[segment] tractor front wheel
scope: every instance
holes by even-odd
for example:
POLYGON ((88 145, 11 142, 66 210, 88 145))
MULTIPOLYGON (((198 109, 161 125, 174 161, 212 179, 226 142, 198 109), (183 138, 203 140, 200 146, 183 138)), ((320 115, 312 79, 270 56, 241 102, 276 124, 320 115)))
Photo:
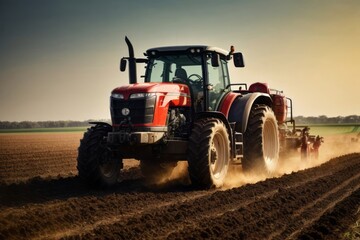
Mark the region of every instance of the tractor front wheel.
POLYGON ((230 142, 227 130, 223 122, 215 118, 204 118, 195 122, 189 141, 188 150, 188 167, 190 178, 194 186, 201 188, 221 187, 223 184, 228 171, 230 156, 230 142))
POLYGON ((118 178, 122 167, 122 159, 117 159, 113 157, 110 151, 104 146, 103 141, 104 137, 112 130, 110 125, 98 125, 95 126, 88 129, 80 143, 78 150, 77 166, 79 177, 89 184, 93 186, 102 187, 109 187, 117 183, 118 178))

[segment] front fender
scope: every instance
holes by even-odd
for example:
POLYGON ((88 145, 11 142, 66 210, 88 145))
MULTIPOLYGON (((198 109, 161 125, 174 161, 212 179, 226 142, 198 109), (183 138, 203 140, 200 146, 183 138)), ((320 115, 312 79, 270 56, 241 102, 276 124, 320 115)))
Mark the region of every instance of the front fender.
POLYGON ((240 96, 234 100, 231 107, 229 111, 228 120, 230 122, 236 122, 237 124, 237 131, 243 133, 245 132, 247 127, 249 115, 250 115, 251 109, 254 104, 263 104, 267 105, 271 107, 272 105, 272 100, 270 96, 270 95, 263 93, 255 92, 257 93, 249 93, 245 95, 240 96))
POLYGON ((97 125, 95 126, 100 125, 106 127, 112 128, 112 127, 109 123, 96 121, 91 121, 87 123, 90 123, 88 124, 97 125))
MULTIPOLYGON (((204 118, 210 118, 208 117, 220 119, 223 122, 227 129, 229 135, 229 139, 231 143, 231 146, 233 146, 233 132, 230 123, 226 117, 222 112, 214 111, 210 111, 206 112, 200 112, 196 114, 195 119, 196 120, 198 120, 204 118)), ((235 148, 231 147, 231 153, 233 157, 234 155, 234 149, 235 148)))
POLYGON ((220 112, 214 111, 209 111, 207 112, 201 112, 196 114, 195 119, 198 120, 202 118, 204 118, 211 117, 220 119, 225 125, 228 131, 230 139, 232 139, 232 129, 230 125, 230 123, 224 114, 220 112))

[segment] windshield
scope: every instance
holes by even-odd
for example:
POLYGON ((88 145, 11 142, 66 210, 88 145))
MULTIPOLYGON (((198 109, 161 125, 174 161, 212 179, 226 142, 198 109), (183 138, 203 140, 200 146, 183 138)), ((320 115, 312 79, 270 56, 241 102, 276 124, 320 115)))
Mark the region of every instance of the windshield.
POLYGON ((148 63, 148 67, 145 82, 172 82, 176 80, 180 80, 187 81, 191 76, 191 79, 202 78, 202 64, 200 55, 184 54, 180 54, 172 55, 161 55, 156 58, 150 58, 148 63))

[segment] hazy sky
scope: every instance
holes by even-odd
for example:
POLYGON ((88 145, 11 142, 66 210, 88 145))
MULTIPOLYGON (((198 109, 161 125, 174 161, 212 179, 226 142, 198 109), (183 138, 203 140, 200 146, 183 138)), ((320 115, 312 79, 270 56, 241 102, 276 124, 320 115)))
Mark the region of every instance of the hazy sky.
POLYGON ((127 49, 124 40, 125 35, 129 36, 139 57, 148 48, 166 45, 199 44, 213 45, 226 49, 231 45, 244 54, 246 67, 242 69, 231 68, 232 82, 268 82, 271 88, 283 90, 285 94, 293 99, 295 115, 313 116, 322 115, 332 116, 360 114, 360 1, 356 0, 266 0, 260 1, 220 0, 152 0, 107 1, 71 0, 52 1, 46 0, 0 0, 0 121, 45 120, 78 120, 110 118, 109 107, 109 97, 111 90, 117 86, 127 84, 129 74, 120 72, 118 67, 120 58, 127 55, 127 49))

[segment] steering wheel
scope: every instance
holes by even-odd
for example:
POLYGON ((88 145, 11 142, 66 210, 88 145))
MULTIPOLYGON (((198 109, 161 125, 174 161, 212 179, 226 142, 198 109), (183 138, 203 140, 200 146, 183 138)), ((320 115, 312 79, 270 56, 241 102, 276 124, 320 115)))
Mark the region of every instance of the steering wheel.
POLYGON ((174 77, 172 81, 174 83, 176 83, 185 84, 185 80, 182 80, 184 79, 174 77))
POLYGON ((189 82, 193 84, 198 84, 202 82, 203 78, 198 74, 191 74, 188 78, 189 82), (198 78, 194 80, 190 79, 191 77, 195 77, 198 78))

